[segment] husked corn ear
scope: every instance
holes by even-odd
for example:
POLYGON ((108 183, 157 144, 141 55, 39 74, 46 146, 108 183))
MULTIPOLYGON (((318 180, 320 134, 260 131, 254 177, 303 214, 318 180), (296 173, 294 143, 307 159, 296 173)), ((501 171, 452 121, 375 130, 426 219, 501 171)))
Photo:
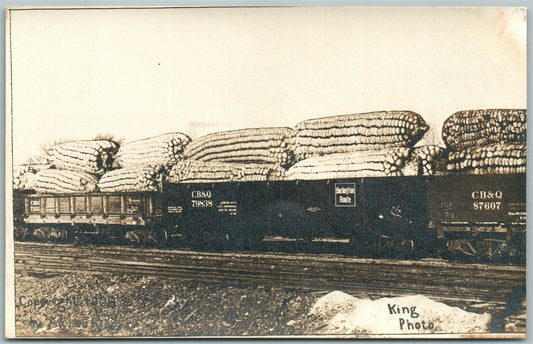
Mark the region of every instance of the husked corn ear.
POLYGON ((444 148, 434 145, 426 145, 413 148, 413 160, 415 160, 418 167, 418 174, 426 176, 435 175, 437 170, 437 163, 443 154, 444 152, 444 148))
POLYGON ((365 150, 379 150, 396 147, 411 147, 421 138, 428 129, 427 125, 420 115, 410 111, 382 111, 377 112, 343 115, 312 119, 301 122, 294 128, 291 142, 297 161, 319 155, 342 153, 346 153, 365 150))
POLYGON ((494 144, 481 147, 471 147, 460 150, 450 151, 444 156, 439 164, 439 170, 443 173, 491 174, 525 173, 526 169, 526 157, 527 153, 526 144, 494 144))
POLYGON ((165 171, 163 165, 141 165, 137 166, 118 169, 105 173, 98 182, 98 187, 100 191, 105 192, 147 191, 156 191, 160 186, 160 182, 165 171))
MULTIPOLYGON (((411 154, 411 149, 406 147, 399 147, 375 151, 359 151, 347 153, 339 153, 320 156, 306 159, 297 163, 287 170, 286 174, 286 178, 290 180, 333 179, 338 178, 371 177, 399 176, 405 174, 402 170, 409 159, 411 154)), ((416 174, 416 171, 411 171, 410 173, 416 174)))
POLYGON ((170 166, 178 162, 182 156, 184 149, 190 142, 190 138, 186 135, 182 133, 175 132, 163 134, 155 137, 138 140, 123 144, 119 149, 115 159, 114 167, 129 167, 139 165, 157 165, 170 166))
POLYGON ((235 163, 223 163, 205 162, 194 160, 184 160, 179 162, 173 167, 168 176, 167 181, 177 183, 202 183, 225 182, 243 182, 258 181, 283 180, 285 171, 282 167, 274 164, 259 164, 249 163, 245 164, 235 163))
POLYGON ((14 169, 13 174, 13 189, 18 190, 33 189, 36 177, 37 170, 32 166, 27 165, 23 166, 19 166, 14 169))
POLYGON ((455 150, 472 147, 479 147, 492 144, 503 143, 525 143, 527 134, 527 111, 519 109, 489 109, 487 110, 473 110, 456 112, 445 121, 443 125, 442 134, 443 140, 448 147, 455 150))
POLYGON ((232 165, 227 163, 213 163, 191 160, 182 160, 172 167, 166 181, 174 183, 186 182, 192 180, 202 180, 206 182, 228 181, 231 180, 232 165))
POLYGON ((48 169, 46 170, 42 170, 37 173, 35 177, 34 190, 40 193, 64 193, 87 192, 92 192, 96 191, 97 179, 95 175, 80 171, 63 170, 55 169, 48 169))
POLYGON ((187 158, 206 162, 253 163, 277 164, 281 166, 286 166, 291 165, 294 159, 294 155, 288 146, 291 133, 291 128, 258 128, 219 132, 203 136, 192 141, 185 149, 184 154, 187 158))
POLYGON ((113 158, 118 149, 118 144, 108 140, 90 140, 86 141, 79 141, 67 142, 55 145, 50 149, 51 161, 52 165, 59 169, 66 169, 101 175, 106 171, 112 168, 113 158))

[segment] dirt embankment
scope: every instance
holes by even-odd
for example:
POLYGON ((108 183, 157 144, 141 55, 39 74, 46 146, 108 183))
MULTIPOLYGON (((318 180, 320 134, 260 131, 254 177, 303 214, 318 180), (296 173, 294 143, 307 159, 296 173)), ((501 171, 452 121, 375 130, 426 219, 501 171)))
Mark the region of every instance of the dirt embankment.
POLYGON ((103 274, 93 275, 78 273, 72 274, 16 276, 16 324, 17 336, 39 337, 43 336, 66 337, 110 336, 259 336, 302 335, 341 335, 463 333, 486 333, 491 331, 491 314, 472 313, 434 301, 422 295, 372 300, 357 298, 339 291, 310 291, 268 286, 206 283, 168 278, 103 274))

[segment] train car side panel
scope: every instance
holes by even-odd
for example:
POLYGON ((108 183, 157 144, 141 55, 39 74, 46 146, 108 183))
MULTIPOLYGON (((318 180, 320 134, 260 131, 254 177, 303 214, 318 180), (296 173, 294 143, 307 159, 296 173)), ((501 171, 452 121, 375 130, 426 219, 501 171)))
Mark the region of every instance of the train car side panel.
POLYGON ((415 177, 396 177, 392 178, 350 178, 342 179, 231 183, 166 184, 164 188, 165 206, 171 222, 191 240, 199 239, 203 243, 212 239, 218 240, 231 237, 235 240, 246 240, 267 235, 295 238, 311 239, 316 237, 357 239, 363 237, 372 240, 383 234, 390 237, 413 239, 426 235, 427 215, 424 178, 415 177))
POLYGON ((458 255, 465 256, 475 259, 498 259, 512 257, 521 261, 525 260, 526 204, 526 174, 502 174, 500 175, 458 175, 436 176, 428 180, 428 194, 430 211, 432 215, 431 224, 437 229, 438 237, 445 241, 447 251, 454 256, 458 255))
POLYGON ((27 194, 23 196, 24 209, 17 224, 24 236, 33 236, 43 239, 70 239, 91 234, 98 235, 108 235, 113 238, 122 239, 127 238, 126 234, 131 231, 138 231, 150 234, 154 238, 161 239, 161 233, 165 233, 163 226, 161 206, 161 196, 157 193, 147 193, 134 192, 130 193, 101 193, 79 194, 27 194))
POLYGON ((437 176, 428 181, 429 206, 434 220, 445 225, 460 224, 488 224, 492 223, 505 224, 513 224, 525 226, 526 222, 526 174, 509 174, 507 175, 459 175, 437 176))
POLYGON ((334 179, 330 180, 298 181, 298 200, 301 207, 301 221, 304 227, 309 229, 311 235, 317 237, 331 237, 350 238, 351 233, 359 230, 364 224, 364 195, 361 189, 361 179, 334 179))
POLYGON ((265 227, 269 225, 267 208, 268 198, 266 191, 266 183, 235 183, 194 183, 182 184, 168 183, 164 185, 164 206, 170 225, 183 235, 193 245, 207 245, 238 240, 244 241, 259 240, 265 232, 265 227))

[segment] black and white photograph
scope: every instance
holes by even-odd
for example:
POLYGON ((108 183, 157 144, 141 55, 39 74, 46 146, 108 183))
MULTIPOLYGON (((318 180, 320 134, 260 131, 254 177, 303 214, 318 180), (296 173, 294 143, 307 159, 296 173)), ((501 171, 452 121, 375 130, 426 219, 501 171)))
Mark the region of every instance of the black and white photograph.
POLYGON ((6 272, 5 333, 7 338, 292 338, 499 339, 526 338, 526 154, 527 118, 527 9, 522 7, 162 7, 8 7, 6 11, 6 185, 6 272))

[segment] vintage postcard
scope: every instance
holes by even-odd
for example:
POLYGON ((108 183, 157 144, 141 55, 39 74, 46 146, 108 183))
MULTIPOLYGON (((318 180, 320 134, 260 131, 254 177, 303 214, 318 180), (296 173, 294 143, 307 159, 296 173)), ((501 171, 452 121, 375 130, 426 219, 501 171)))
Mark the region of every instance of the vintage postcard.
POLYGON ((179 7, 9 7, 6 16, 6 335, 10 338, 114 338, 118 337, 243 338, 526 338, 526 129, 527 107, 526 8, 509 7, 249 7, 195 8, 179 7))

